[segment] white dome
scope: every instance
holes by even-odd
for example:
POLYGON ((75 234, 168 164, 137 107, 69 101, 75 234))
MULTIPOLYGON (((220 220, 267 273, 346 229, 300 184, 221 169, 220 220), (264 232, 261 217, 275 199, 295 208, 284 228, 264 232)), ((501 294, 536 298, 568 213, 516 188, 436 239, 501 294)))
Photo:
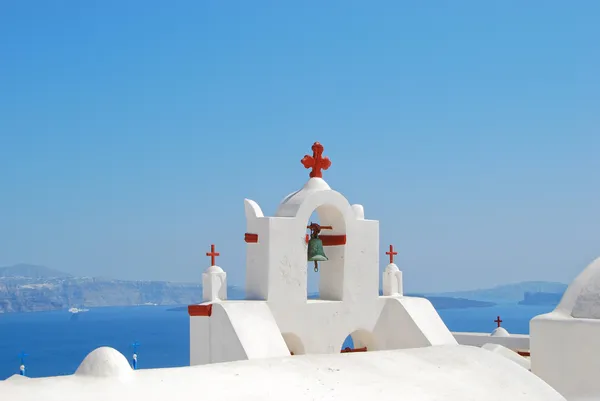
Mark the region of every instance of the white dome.
POLYGON ((221 267, 215 265, 208 267, 205 271, 205 273, 223 273, 224 271, 221 267))
POLYGON ((497 327, 490 335, 490 336, 497 337, 509 337, 510 335, 508 331, 502 327, 497 327))
POLYGON ((582 271, 569 286, 564 295, 556 310, 567 314, 575 318, 600 319, 600 258, 598 258, 582 271))
POLYGON ((396 264, 392 263, 389 263, 385 269, 386 274, 387 273, 392 272, 396 272, 400 271, 396 264))
POLYGON ((119 376, 129 373, 133 371, 125 357, 119 352, 113 348, 109 347, 100 347, 89 353, 80 365, 75 373, 77 375, 94 376, 98 377, 119 376))

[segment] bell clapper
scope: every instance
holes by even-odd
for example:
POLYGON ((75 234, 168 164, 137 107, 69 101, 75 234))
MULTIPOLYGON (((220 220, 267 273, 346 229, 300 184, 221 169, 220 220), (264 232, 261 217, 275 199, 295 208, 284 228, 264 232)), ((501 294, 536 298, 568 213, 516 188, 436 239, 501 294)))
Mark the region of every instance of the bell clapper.
POLYGON ((318 272, 318 262, 316 261, 314 261, 314 272, 318 272))

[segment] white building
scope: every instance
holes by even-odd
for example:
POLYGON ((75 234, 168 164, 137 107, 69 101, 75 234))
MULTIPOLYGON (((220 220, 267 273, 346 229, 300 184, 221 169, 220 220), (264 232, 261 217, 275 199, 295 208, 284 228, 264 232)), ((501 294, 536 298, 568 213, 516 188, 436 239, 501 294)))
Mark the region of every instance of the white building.
POLYGON ((530 324, 531 348, 531 367, 533 372, 551 385, 569 399, 600 400, 600 257, 585 269, 569 286, 559 304, 553 312, 535 317, 530 324))

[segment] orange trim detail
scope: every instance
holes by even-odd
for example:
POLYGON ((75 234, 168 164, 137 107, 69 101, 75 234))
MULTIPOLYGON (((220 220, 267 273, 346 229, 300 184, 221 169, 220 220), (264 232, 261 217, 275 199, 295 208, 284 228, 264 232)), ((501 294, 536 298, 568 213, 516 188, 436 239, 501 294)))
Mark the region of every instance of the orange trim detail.
MULTIPOLYGON (((334 246, 345 245, 346 243, 346 235, 320 235, 318 238, 322 240, 323 246, 334 246)), ((310 242, 309 241, 309 235, 307 234, 305 238, 306 243, 310 242)))
POLYGON ((244 239, 246 243, 257 243, 258 241, 258 234, 249 233, 245 233, 245 237, 244 239))
POLYGON ((367 352, 367 347, 357 348, 353 348, 347 347, 343 349, 342 348, 341 353, 346 353, 363 352, 367 352))
POLYGON ((203 316, 210 317, 212 314, 212 304, 207 304, 209 305, 188 305, 188 312, 189 316, 203 316))

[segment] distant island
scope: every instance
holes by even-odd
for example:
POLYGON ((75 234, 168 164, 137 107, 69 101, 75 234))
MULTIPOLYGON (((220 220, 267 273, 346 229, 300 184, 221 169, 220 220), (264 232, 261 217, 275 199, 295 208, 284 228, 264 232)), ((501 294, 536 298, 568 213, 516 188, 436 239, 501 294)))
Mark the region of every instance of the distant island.
POLYGON ((523 305, 557 305, 560 301, 563 295, 563 292, 556 293, 546 292, 525 292, 523 300, 519 301, 518 304, 523 305))
POLYGON ((531 294, 561 294, 559 295, 550 296, 540 295, 547 302, 553 301, 556 305, 567 288, 566 284, 554 282, 534 281, 528 281, 519 283, 499 285, 492 288, 430 294, 425 294, 428 296, 438 296, 456 298, 464 298, 474 300, 498 303, 527 304, 531 304, 537 296, 531 299, 531 294))
MULTIPOLYGON (((57 310, 67 310, 72 307, 83 308, 110 306, 155 305, 173 305, 172 311, 187 311, 187 305, 202 302, 202 286, 198 283, 179 283, 159 281, 130 281, 91 277, 77 277, 51 268, 27 264, 22 264, 0 268, 0 313, 57 310)), ((500 303, 511 303, 525 305, 557 304, 567 286, 561 283, 537 282, 525 282, 499 286, 490 289, 432 294, 406 294, 427 298, 437 310, 454 308, 458 309, 490 307, 500 303)), ((232 286, 228 288, 228 298, 233 299, 245 299, 245 294, 243 288, 232 286)), ((310 299, 318 296, 315 294, 309 294, 310 299)))

